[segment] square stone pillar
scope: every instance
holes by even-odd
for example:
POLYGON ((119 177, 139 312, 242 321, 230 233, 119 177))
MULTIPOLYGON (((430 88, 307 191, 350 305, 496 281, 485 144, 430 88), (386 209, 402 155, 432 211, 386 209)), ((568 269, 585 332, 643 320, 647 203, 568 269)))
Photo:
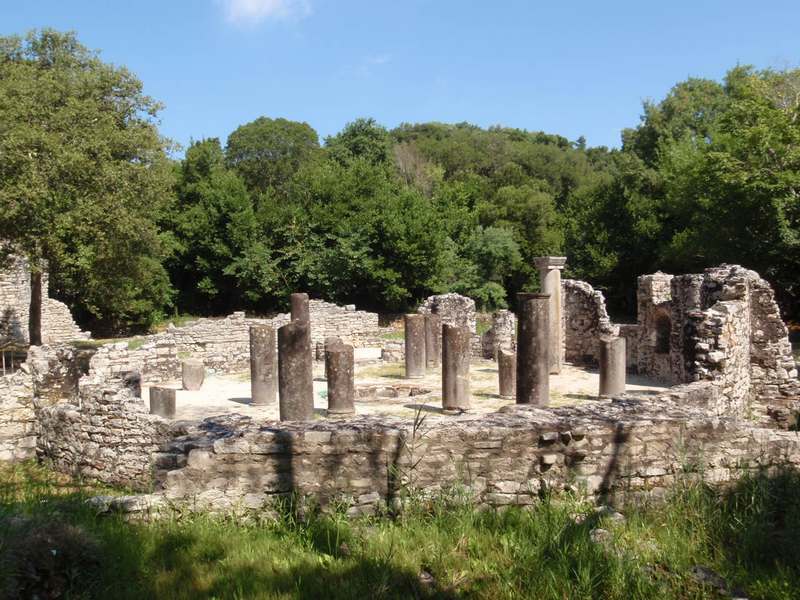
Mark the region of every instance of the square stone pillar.
POLYGON ((566 257, 546 256, 533 259, 538 270, 541 284, 541 293, 550 295, 549 312, 550 334, 549 338, 550 348, 550 374, 559 374, 563 363, 563 334, 562 311, 561 280, 561 274, 566 262, 566 257))

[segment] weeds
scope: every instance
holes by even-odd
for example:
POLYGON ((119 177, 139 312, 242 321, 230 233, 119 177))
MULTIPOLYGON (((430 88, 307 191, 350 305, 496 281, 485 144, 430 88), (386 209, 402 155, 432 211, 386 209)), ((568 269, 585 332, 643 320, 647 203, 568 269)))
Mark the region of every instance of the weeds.
MULTIPOLYGON (((200 513, 175 513, 150 523, 128 523, 119 515, 98 517, 85 502, 88 496, 106 492, 55 474, 40 466, 26 465, 0 471, 0 597, 134 598, 540 598, 545 599, 718 598, 722 592, 696 574, 710 573, 724 582, 729 592, 738 591, 752 599, 787 600, 800 597, 796 583, 800 569, 800 475, 792 471, 752 475, 723 493, 685 478, 661 504, 629 505, 624 520, 615 520, 575 496, 544 493, 536 506, 499 511, 475 509, 468 495, 455 488, 411 503, 400 519, 346 516, 346 502, 322 513, 292 497, 264 511, 263 518, 233 518, 200 513), (609 532, 604 541, 593 541, 591 532, 599 527, 609 532)), ((417 429, 424 430, 422 414, 417 429)))

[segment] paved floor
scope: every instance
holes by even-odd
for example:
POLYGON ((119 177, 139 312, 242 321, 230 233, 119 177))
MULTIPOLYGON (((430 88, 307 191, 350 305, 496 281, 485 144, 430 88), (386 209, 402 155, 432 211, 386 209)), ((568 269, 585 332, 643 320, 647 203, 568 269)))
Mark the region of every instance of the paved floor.
MULTIPOLYGON (((419 408, 434 419, 449 418, 441 412, 441 369, 432 370, 422 379, 404 380, 404 366, 400 363, 356 364, 355 379, 357 388, 372 387, 388 390, 395 386, 402 388, 410 383, 415 387, 430 390, 427 394, 409 396, 407 390, 404 397, 380 397, 356 402, 357 414, 381 414, 413 418, 419 408)), ((278 405, 255 407, 251 406, 249 372, 207 377, 200 391, 181 391, 179 382, 170 382, 162 385, 178 389, 176 401, 177 407, 176 419, 200 419, 216 415, 237 413, 262 419, 278 419, 278 405)), ((596 401, 599 379, 598 371, 565 365, 561 374, 551 376, 551 406, 561 406, 596 401)), ((471 365, 472 408, 464 417, 475 416, 496 411, 503 406, 514 402, 497 396, 497 364, 488 360, 475 360, 471 365)), ((327 388, 322 363, 315 363, 314 371, 315 411, 317 418, 325 418, 327 388)), ((657 393, 667 387, 647 378, 629 375, 627 389, 632 392, 657 393)), ((145 403, 149 406, 149 388, 144 388, 142 393, 145 403)))

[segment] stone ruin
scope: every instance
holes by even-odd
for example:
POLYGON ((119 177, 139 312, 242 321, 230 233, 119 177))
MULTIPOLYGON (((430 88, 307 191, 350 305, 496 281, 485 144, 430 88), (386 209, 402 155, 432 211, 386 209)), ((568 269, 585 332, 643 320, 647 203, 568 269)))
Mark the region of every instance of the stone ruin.
MULTIPOLYGON (((539 344, 518 348, 513 335, 513 315, 501 312, 488 347, 494 352, 530 352, 541 369, 525 384, 535 404, 508 404, 497 412, 476 416, 461 414, 430 423, 422 433, 405 417, 359 415, 284 422, 228 414, 191 421, 176 421, 149 414, 138 394, 137 370, 144 381, 159 382, 179 375, 182 352, 201 357, 209 370, 225 371, 248 367, 250 326, 265 324, 238 313, 225 319, 206 319, 147 338, 136 348, 120 342, 102 348, 84 365, 70 348, 34 348, 23 370, 0 380, 0 459, 13 460, 36 455, 50 459, 58 470, 153 492, 131 503, 141 510, 172 501, 215 510, 258 508, 289 494, 312 498, 323 506, 335 500, 349 502, 350 514, 371 512, 383 505, 394 506, 411 485, 427 495, 455 486, 472 494, 475 504, 493 506, 532 504, 543 491, 568 489, 596 496, 661 495, 680 477, 694 477, 717 485, 733 481, 750 470, 800 466, 800 437, 782 429, 777 414, 797 405, 800 393, 789 341, 770 286, 754 272, 728 264, 697 275, 673 276, 658 274, 640 277, 638 323, 618 325, 609 320, 602 295, 583 282, 560 281, 561 301, 554 309, 547 295, 533 295, 537 313, 522 313, 526 328, 541 336, 539 344), (547 409, 540 396, 552 365, 549 354, 551 322, 560 324, 562 360, 592 365, 600 361, 603 342, 623 338, 627 344, 624 362, 629 369, 647 372, 673 385, 657 393, 613 393, 610 400, 547 409)), ((310 337, 338 349, 342 347, 325 339, 334 335, 353 346, 386 347, 376 315, 310 302, 310 337)), ((446 322, 448 303, 432 301, 423 306, 446 322)), ((455 374, 463 367, 464 341, 452 346, 455 374)), ((466 312, 456 323, 470 323, 469 303, 457 300, 466 312)), ((276 328, 290 322, 287 314, 269 321, 276 328)), ((349 388, 342 390, 349 412, 349 388)))
MULTIPOLYGON (((29 331, 28 322, 30 306, 30 267, 28 261, 20 256, 10 255, 0 265, 0 342, 11 341, 27 345, 29 341, 29 331)), ((46 272, 42 275, 42 316, 41 331, 43 344, 55 344, 90 338, 90 333, 81 330, 74 321, 67 306, 61 302, 48 297, 48 276, 46 272)))

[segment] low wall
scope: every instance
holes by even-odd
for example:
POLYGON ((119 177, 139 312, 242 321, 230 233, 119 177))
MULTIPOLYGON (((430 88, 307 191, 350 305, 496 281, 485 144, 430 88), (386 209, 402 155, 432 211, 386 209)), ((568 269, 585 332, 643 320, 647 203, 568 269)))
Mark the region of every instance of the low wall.
MULTIPOLYGON (((203 318, 179 327, 170 327, 164 332, 128 342, 113 343, 100 347, 91 362, 91 373, 99 378, 134 370, 141 373, 143 383, 150 384, 180 378, 182 360, 192 357, 202 359, 209 372, 232 372, 246 370, 249 366, 249 328, 254 325, 270 324, 277 328, 289 322, 289 314, 282 314, 270 319, 248 319, 242 311, 221 319, 203 318)), ((357 310, 353 307, 344 307, 318 300, 310 300, 310 307, 312 346, 330 336, 337 336, 356 347, 374 346, 381 331, 377 314, 357 310)))
POLYGON ((612 324, 607 312, 603 295, 600 291, 596 291, 587 282, 565 279, 562 283, 562 290, 564 337, 564 359, 570 363, 596 365, 599 360, 599 346, 601 336, 617 335, 618 327, 612 324))
POLYGON ((409 422, 363 417, 344 423, 284 424, 213 418, 172 443, 173 452, 185 455, 186 466, 164 472, 163 492, 168 498, 222 511, 236 505, 258 507, 274 497, 297 493, 323 503, 343 499, 351 503, 350 513, 368 512, 384 502, 391 504, 406 488, 428 494, 453 486, 463 486, 474 495, 475 503, 492 506, 533 503, 544 489, 572 489, 594 494, 614 493, 659 494, 685 474, 714 483, 731 482, 749 470, 776 465, 800 466, 800 439, 795 434, 755 428, 736 420, 715 418, 695 404, 713 406, 717 394, 713 386, 704 383, 678 387, 650 402, 636 399, 548 410, 508 407, 506 411, 477 418, 434 422, 414 436, 409 422))
POLYGON ((40 455, 50 460, 56 469, 69 474, 87 477, 100 482, 146 490, 151 488, 158 463, 158 451, 172 436, 169 423, 160 417, 149 414, 141 398, 119 378, 99 382, 88 379, 81 383, 78 399, 74 401, 64 400, 37 408, 39 426, 38 449, 40 455))
POLYGON ((0 377, 0 461, 16 461, 34 458, 36 453, 37 423, 33 403, 33 378, 26 365, 12 374, 0 377))

